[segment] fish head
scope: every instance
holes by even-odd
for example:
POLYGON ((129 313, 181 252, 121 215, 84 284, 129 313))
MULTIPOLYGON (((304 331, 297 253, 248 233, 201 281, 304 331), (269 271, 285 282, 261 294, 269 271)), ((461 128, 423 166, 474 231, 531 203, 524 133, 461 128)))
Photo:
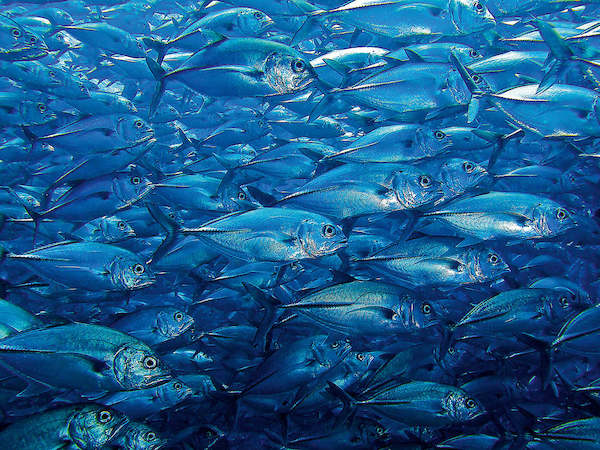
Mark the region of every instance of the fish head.
POLYGON ((569 289, 553 289, 541 294, 544 307, 544 313, 547 314, 549 320, 556 322, 564 322, 575 313, 580 312, 590 306, 590 304, 587 299, 583 299, 569 289))
POLYGON ((155 386, 164 383, 172 378, 169 369, 149 347, 141 343, 136 344, 121 346, 114 355, 113 364, 114 375, 117 381, 125 390, 140 389, 155 386))
POLYGON ((495 19, 486 6, 484 0, 450 0, 449 4, 452 21, 458 31, 462 34, 469 34, 486 30, 492 28, 496 25, 495 19))
POLYGON ((175 404, 180 402, 190 397, 193 393, 192 388, 183 383, 181 380, 174 378, 159 386, 159 390, 158 394, 166 403, 171 404, 175 404))
POLYGON ((442 130, 433 129, 428 127, 419 127, 416 132, 416 141, 421 148, 425 156, 435 156, 444 152, 448 149, 452 147, 453 143, 452 137, 442 130))
POLYGON ((56 119, 57 115, 48 106, 46 101, 41 99, 38 101, 23 100, 20 105, 21 112, 21 116, 23 119, 23 125, 33 126, 34 125, 43 125, 56 119))
POLYGON ((438 318, 435 310, 432 304, 427 301, 419 301, 409 296, 406 296, 401 298, 399 303, 390 318, 392 323, 405 330, 410 330, 423 329, 429 327, 438 323, 438 318))
POLYGON ((162 103, 158 105, 157 109, 152 117, 153 122, 157 123, 158 122, 162 123, 169 122, 181 119, 181 115, 177 109, 172 105, 162 103))
POLYGON ((48 54, 48 48, 43 39, 33 32, 27 29, 8 17, 2 16, 0 19, 0 47, 5 59, 13 61, 26 60, 32 60, 42 58, 48 54))
POLYGON ((69 86, 70 83, 66 85, 66 88, 70 90, 74 94, 74 98, 81 99, 86 99, 91 97, 90 91, 88 87, 84 82, 80 80, 75 80, 77 81, 73 81, 73 86, 71 89, 69 86))
POLYGON ((155 430, 145 424, 138 422, 129 422, 120 433, 118 441, 121 448, 126 448, 132 450, 158 450, 166 445, 166 440, 162 439, 155 430))
POLYGON ((441 367, 446 371, 450 373, 454 373, 478 360, 475 356, 478 354, 479 348, 472 345, 467 341, 456 340, 447 347, 446 352, 442 354, 438 353, 440 349, 437 349, 437 358, 441 367))
POLYGON ((491 249, 482 247, 481 248, 477 247, 470 250, 473 255, 469 255, 467 265, 471 278, 477 282, 484 281, 495 280, 504 274, 509 272, 509 267, 499 254, 495 251, 491 249))
POLYGON ((63 86, 64 82, 64 77, 62 72, 52 67, 48 67, 41 65, 36 65, 34 66, 28 66, 26 70, 32 74, 36 81, 43 85, 46 85, 53 89, 63 86))
POLYGON ((332 339, 325 336, 318 336, 311 342, 311 348, 314 360, 318 362, 321 365, 328 368, 334 367, 348 356, 351 350, 351 344, 342 339, 332 339))
POLYGON ((450 191, 456 195, 459 195, 477 186, 482 180, 488 176, 486 169, 474 162, 460 158, 451 158, 444 161, 441 166, 441 176, 445 189, 450 191))
POLYGON ((98 448, 102 447, 114 438, 128 422, 127 417, 121 413, 105 407, 97 405, 83 406, 85 407, 73 414, 68 423, 68 437, 80 448, 98 448))
POLYGON ((134 202, 143 197, 152 189, 152 183, 146 178, 133 174, 134 175, 126 174, 118 174, 113 177, 112 186, 113 193, 118 199, 124 203, 134 202))
POLYGON ((362 417, 353 421, 352 429, 356 429, 358 435, 362 438, 360 442, 367 444, 367 447, 372 447, 376 442, 377 445, 384 444, 391 438, 390 431, 382 424, 375 420, 366 417, 362 417))
POLYGON ((78 77, 63 72, 60 76, 59 85, 54 89, 54 93, 62 95, 67 98, 80 99, 87 99, 91 97, 90 91, 87 85, 78 77))
POLYGON ((226 182, 229 180, 224 180, 219 187, 217 194, 224 208, 230 211, 242 211, 255 209, 261 206, 261 205, 252 195, 246 186, 239 186, 232 179, 231 182, 226 182))
POLYGON ((468 65, 483 59, 483 54, 474 48, 463 45, 457 45, 452 47, 452 51, 459 61, 465 65, 468 65))
POLYGON ((135 236, 135 232, 131 226, 124 220, 116 216, 107 216, 99 219, 98 227, 104 242, 118 242, 135 236))
POLYGON ((450 389, 448 393, 444 398, 442 402, 442 408, 454 422, 461 423, 469 421, 481 415, 486 411, 478 400, 474 398, 464 391, 460 389, 450 389))
POLYGON ((250 162, 253 158, 257 156, 257 152, 255 148, 248 144, 235 144, 228 147, 224 150, 225 155, 224 156, 228 161, 231 161, 232 167, 235 167, 250 162))
POLYGON ((350 352, 347 359, 346 358, 345 363, 349 368, 353 372, 359 377, 366 373, 376 357, 372 352, 350 352))
POLYGON ((393 177, 392 182, 392 186, 397 200, 404 208, 409 209, 420 207, 438 200, 442 195, 440 182, 435 180, 432 175, 416 170, 407 169, 396 173, 393 177))
POLYGON ((141 118, 134 115, 125 115, 117 118, 117 134, 126 142, 131 144, 132 146, 149 140, 154 137, 154 131, 151 125, 141 118))
POLYGON ((306 88, 316 77, 315 73, 309 61, 304 58, 299 54, 297 55, 278 52, 272 52, 266 59, 264 65, 264 71, 266 80, 275 92, 279 94, 292 93, 306 88))
POLYGON ((151 270, 140 260, 134 258, 120 257, 116 257, 110 265, 111 278, 114 286, 122 289, 129 290, 139 289, 150 285, 155 282, 155 277, 151 270))
POLYGON ((127 43, 127 47, 129 54, 128 56, 143 58, 146 56, 146 49, 142 41, 142 39, 138 38, 133 38, 127 43))
POLYGON ((325 219, 320 220, 317 218, 310 218, 302 221, 297 232, 299 241, 305 254, 311 258, 315 258, 335 253, 338 250, 346 245, 347 239, 341 227, 325 219))
POLYGON ((600 177, 594 174, 590 168, 577 165, 574 165, 562 173, 560 181, 563 189, 568 192, 585 190, 592 184, 596 184, 600 183, 600 177))
POLYGON ((174 338, 180 335, 194 325, 194 319, 184 312, 175 308, 164 308, 157 313, 157 320, 158 330, 162 335, 168 339, 174 338))
POLYGON ((575 216, 566 209, 552 201, 540 203, 533 211, 533 225, 542 237, 550 237, 558 235, 576 226, 575 216))
POLYGON ((273 25, 274 21, 269 16, 263 12, 252 8, 243 8, 238 14, 237 19, 238 29, 246 36, 260 36, 269 28, 273 25))

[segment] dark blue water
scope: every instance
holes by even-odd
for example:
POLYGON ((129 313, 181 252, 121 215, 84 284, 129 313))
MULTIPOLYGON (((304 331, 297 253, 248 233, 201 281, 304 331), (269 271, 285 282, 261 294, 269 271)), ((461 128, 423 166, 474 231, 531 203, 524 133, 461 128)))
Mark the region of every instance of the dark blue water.
POLYGON ((597 1, 371 0, 259 0, 203 1, 0 1, 0 448, 5 449, 263 449, 595 449, 600 447, 599 228, 600 49, 597 1))

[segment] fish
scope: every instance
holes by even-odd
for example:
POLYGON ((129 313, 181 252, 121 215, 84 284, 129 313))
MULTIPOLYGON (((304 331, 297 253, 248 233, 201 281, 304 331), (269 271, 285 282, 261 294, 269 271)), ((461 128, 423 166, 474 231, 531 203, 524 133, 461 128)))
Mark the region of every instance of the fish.
POLYGON ((14 447, 25 448, 55 448, 62 445, 74 445, 80 448, 90 448, 102 446, 108 444, 129 422, 127 417, 114 411, 95 404, 86 404, 75 406, 69 406, 48 411, 16 422, 0 433, 0 442, 8 448, 14 447))
POLYGON ((96 394, 124 390, 140 389, 153 386, 170 379, 169 370, 147 344, 116 330, 101 326, 82 323, 73 323, 37 329, 25 330, 17 334, 2 339, 0 346, 0 358, 2 365, 32 383, 32 390, 40 387, 73 389, 96 394), (76 378, 67 378, 60 375, 64 372, 77 374, 76 378))
POLYGON ((600 369, 597 347, 600 261, 599 150, 600 6, 596 0, 203 0, 4 0, 0 5, 0 448, 136 449, 247 448, 333 449, 414 448, 497 449, 596 448, 600 369))

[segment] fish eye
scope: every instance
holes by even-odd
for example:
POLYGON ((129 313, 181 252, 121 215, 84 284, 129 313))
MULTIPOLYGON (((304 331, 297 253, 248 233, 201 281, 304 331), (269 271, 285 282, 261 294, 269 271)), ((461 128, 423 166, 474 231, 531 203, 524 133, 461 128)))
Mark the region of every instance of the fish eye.
POLYGON ((558 208, 556 214, 557 219, 561 221, 566 219, 568 215, 567 211, 566 210, 562 208, 558 208))
POLYGON ((565 308, 567 308, 569 306, 569 302, 567 297, 566 296, 562 296, 559 300, 560 305, 565 308))
POLYGON ((431 305, 427 303, 424 303, 421 308, 422 312, 427 315, 429 315, 432 311, 431 305))
POLYGON ((126 226, 125 222, 121 221, 117 223, 117 225, 120 230, 124 230, 126 227, 126 226))
POLYGON ((337 341, 336 341, 331 344, 331 348, 334 349, 338 348, 340 345, 341 344, 337 341))
POLYGON ((175 382, 173 385, 173 386, 176 390, 180 390, 182 388, 182 384, 179 382, 175 382))
POLYGON ((169 218, 173 219, 175 218, 175 214, 172 212, 171 212, 168 214, 169 218))
POLYGON ((377 426, 375 430, 378 435, 380 435, 384 434, 385 431, 383 427, 379 426, 377 426))
POLYGON ((450 355, 454 355, 456 351, 454 347, 449 347, 447 351, 450 355))
POLYGON ((466 162, 463 164, 463 168, 466 173, 472 173, 474 169, 474 165, 470 162, 466 162))
POLYGON ((243 191, 239 191, 238 194, 238 199, 244 201, 242 200, 246 200, 246 195, 243 191))
POLYGON ((476 401, 470 398, 468 399, 467 399, 465 403, 467 408, 471 409, 475 407, 476 405, 476 401))
POLYGON ((136 120, 134 124, 136 128, 142 128, 143 126, 143 122, 140 120, 136 120))
POLYGON ((477 50, 473 49, 471 49, 469 53, 470 56, 474 58, 476 58, 480 56, 477 50))
POLYGON ((392 322, 393 321, 398 320, 399 316, 397 313, 393 313, 391 317, 392 322))
POLYGON ((475 8, 478 12, 482 12, 485 8, 484 7, 480 2, 476 2, 474 6, 475 6, 475 8))
POLYGON ((336 235, 336 230, 334 226, 330 224, 328 224, 323 227, 322 232, 323 236, 330 238, 336 235))
POLYGON ((141 264, 135 264, 132 269, 135 274, 139 275, 144 273, 145 271, 145 267, 141 264))
POLYGON ((108 423, 112 418, 112 413, 109 411, 107 410, 103 410, 99 412, 98 411, 97 418, 100 423, 108 423))
POLYGON ((183 320, 183 313, 178 311, 174 315, 175 320, 180 322, 181 321, 183 320))
POLYGON ((434 135, 437 140, 441 140, 445 138, 446 136, 446 134, 439 130, 434 132, 434 135))
POLYGON ((425 175, 421 175, 419 178, 419 183, 423 188, 427 188, 431 186, 431 179, 429 176, 425 175))
POLYGON ((134 176, 133 178, 132 176, 130 180, 132 184, 136 185, 140 184, 141 180, 141 178, 137 176, 134 176))
POLYGON ((40 113, 44 113, 47 109, 47 108, 44 104, 40 103, 38 105, 38 109, 40 113))
POLYGON ((498 255, 491 253, 488 257, 488 261, 492 264, 494 265, 498 263, 499 262, 499 258, 498 255))
POLYGON ((157 367, 158 366, 158 362, 156 358, 152 356, 148 356, 144 358, 143 363, 144 367, 147 369, 153 369, 157 367))
POLYGON ((303 60, 299 59, 297 59, 292 62, 292 68, 294 72, 299 73, 304 71, 306 67, 306 66, 303 60))
POLYGON ((152 441, 156 439, 156 433, 153 431, 148 431, 145 435, 145 440, 148 441, 152 441))
POLYGON ((473 74, 471 77, 472 80, 477 84, 479 84, 482 80, 480 76, 476 74, 473 74))
POLYGON ((16 38, 19 38, 21 35, 21 31, 17 28, 13 28, 11 31, 12 36, 16 38))
POLYGON ((363 361, 365 358, 364 354, 360 353, 359 352, 356 356, 356 357, 359 361, 363 361))
POLYGON ((259 11, 255 11, 254 13, 254 17, 257 19, 261 19, 263 16, 263 14, 259 11))
POLYGON ((29 38, 29 42, 31 43, 35 43, 37 40, 38 39, 34 36, 30 36, 29 38))

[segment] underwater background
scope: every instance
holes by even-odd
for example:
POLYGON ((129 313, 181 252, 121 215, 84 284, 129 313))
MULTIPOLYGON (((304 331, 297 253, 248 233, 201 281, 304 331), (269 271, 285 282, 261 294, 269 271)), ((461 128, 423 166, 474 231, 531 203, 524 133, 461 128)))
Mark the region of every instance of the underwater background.
POLYGON ((0 19, 0 449, 518 449, 600 449, 600 222, 600 4, 593 0, 243 0, 204 1, 172 0, 1 0, 0 19))

